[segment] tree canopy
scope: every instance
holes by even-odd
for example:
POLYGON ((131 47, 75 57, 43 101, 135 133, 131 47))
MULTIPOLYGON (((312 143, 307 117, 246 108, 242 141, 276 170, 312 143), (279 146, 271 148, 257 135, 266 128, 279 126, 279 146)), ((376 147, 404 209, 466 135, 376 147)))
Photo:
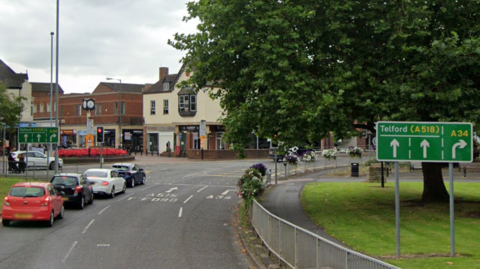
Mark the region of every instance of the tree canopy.
POLYGON ((0 122, 6 123, 6 125, 12 128, 18 125, 19 121, 20 123, 21 116, 24 106, 22 102, 25 99, 22 97, 16 97, 8 93, 5 85, 0 81, 0 116, 1 118, 0 122))
POLYGON ((480 83, 480 0, 451 1, 447 0, 422 1, 410 0, 398 1, 304 0, 300 1, 226 0, 201 0, 188 3, 189 16, 184 20, 199 19, 198 33, 187 35, 177 33, 169 43, 177 49, 186 51, 186 55, 182 60, 195 70, 189 82, 201 89, 212 84, 220 86, 210 92, 212 97, 219 98, 225 113, 224 122, 228 131, 227 139, 240 147, 253 129, 262 137, 273 137, 276 133, 280 140, 292 143, 326 137, 329 132, 334 132, 339 137, 347 136, 354 129, 352 124, 354 120, 372 125, 377 120, 442 121, 458 121, 479 122, 480 116, 478 87, 480 83))

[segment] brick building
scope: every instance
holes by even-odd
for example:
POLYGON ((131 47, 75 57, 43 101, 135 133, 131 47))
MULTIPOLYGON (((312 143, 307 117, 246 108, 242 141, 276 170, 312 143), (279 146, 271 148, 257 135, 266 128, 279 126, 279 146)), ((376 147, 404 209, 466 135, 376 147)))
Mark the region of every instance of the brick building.
POLYGON ((109 147, 142 150, 143 140, 143 106, 142 91, 146 85, 140 84, 111 83, 101 82, 92 93, 78 94, 66 94, 59 98, 60 107, 59 112, 61 136, 61 143, 74 145, 78 147, 84 147, 87 134, 87 114, 90 113, 89 117, 93 122, 93 127, 104 126, 104 146, 109 147), (95 99, 95 108, 89 112, 81 108, 83 99, 95 99))

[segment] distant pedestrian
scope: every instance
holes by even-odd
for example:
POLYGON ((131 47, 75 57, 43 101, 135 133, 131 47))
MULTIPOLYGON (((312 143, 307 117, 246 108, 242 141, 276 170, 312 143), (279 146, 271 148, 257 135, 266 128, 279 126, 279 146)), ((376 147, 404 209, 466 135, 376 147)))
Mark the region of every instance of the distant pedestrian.
POLYGON ((13 158, 13 153, 10 153, 8 157, 8 163, 9 171, 13 173, 17 172, 17 166, 14 156, 13 158))
POLYGON ((21 173, 25 173, 26 165, 25 161, 25 157, 24 154, 19 154, 18 157, 19 161, 18 166, 19 164, 19 172, 21 173))

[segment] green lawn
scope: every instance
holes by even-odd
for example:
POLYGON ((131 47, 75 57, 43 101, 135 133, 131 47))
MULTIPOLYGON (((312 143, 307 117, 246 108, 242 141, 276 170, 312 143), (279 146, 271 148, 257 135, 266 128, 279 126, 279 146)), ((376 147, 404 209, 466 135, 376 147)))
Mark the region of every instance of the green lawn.
POLYGON ((450 257, 450 225, 449 204, 435 204, 423 205, 419 202, 423 189, 423 183, 406 183, 400 182, 401 216, 401 259, 395 259, 396 251, 394 184, 389 182, 384 189, 379 184, 361 183, 312 183, 305 186, 301 198, 305 211, 316 224, 325 228, 326 232, 349 245, 356 250, 381 259, 387 262, 406 269, 411 268, 419 269, 428 268, 434 269, 445 268, 480 268, 480 183, 455 183, 455 232, 456 240, 455 249, 458 256, 454 258, 450 257))

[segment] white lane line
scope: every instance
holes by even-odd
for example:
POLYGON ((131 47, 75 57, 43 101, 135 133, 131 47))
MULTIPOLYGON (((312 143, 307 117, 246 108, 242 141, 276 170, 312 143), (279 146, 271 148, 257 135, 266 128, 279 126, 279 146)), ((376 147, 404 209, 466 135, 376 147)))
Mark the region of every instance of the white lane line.
POLYGON ((125 199, 128 198, 128 197, 134 195, 132 194, 134 193, 130 194, 121 198, 122 199, 118 199, 117 202, 125 199))
POLYGON ((109 244, 97 244, 97 247, 108 247, 111 245, 109 244))
POLYGON ((192 194, 190 197, 189 197, 183 202, 184 204, 188 202, 193 196, 192 194))
POLYGON ((76 240, 70 248, 66 255, 62 260, 62 263, 66 263, 65 262, 71 253, 74 248, 78 242, 76 240))
POLYGON ((179 212, 179 216, 177 217, 181 218, 182 216, 183 208, 181 207, 179 212))
POLYGON ((110 205, 108 205, 108 206, 101 210, 98 214, 99 215, 101 215, 104 211, 110 207, 110 205))
POLYGON ((197 191, 197 193, 200 192, 208 187, 209 186, 204 186, 204 187, 197 191))
POLYGON ((95 220, 96 219, 92 219, 90 222, 85 228, 82 232, 82 234, 85 234, 88 228, 92 225, 95 220))

